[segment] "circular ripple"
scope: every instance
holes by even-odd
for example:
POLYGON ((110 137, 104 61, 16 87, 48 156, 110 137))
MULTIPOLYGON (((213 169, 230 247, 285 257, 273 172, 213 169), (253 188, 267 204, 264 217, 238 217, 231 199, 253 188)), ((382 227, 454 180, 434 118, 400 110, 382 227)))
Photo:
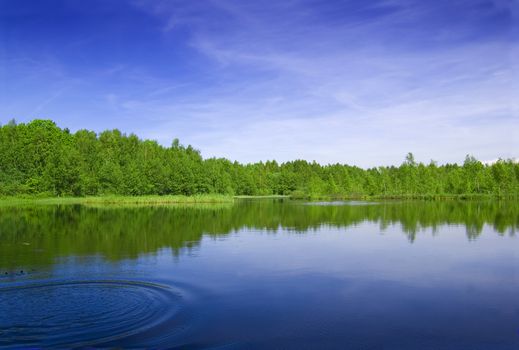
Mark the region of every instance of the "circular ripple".
MULTIPOLYGON (((156 284, 131 281, 66 281, 0 288, 0 346, 53 346, 74 347, 108 343, 125 339, 143 340, 154 328, 160 327, 174 319, 178 309, 180 296, 167 287, 156 284)), ((170 332, 171 327, 167 327, 170 332)))

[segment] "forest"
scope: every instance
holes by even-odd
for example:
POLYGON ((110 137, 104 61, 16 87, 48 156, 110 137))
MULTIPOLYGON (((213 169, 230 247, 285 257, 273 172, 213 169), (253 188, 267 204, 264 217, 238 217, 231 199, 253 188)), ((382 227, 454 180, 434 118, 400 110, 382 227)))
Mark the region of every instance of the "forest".
POLYGON ((296 198, 358 198, 373 197, 396 198, 437 198, 454 196, 465 197, 480 196, 519 197, 519 163, 509 160, 500 160, 492 164, 484 164, 468 154, 463 164, 449 164, 439 165, 433 161, 427 164, 416 162, 412 153, 407 154, 399 166, 383 166, 366 169, 344 164, 334 164, 322 165, 314 161, 296 160, 279 164, 274 160, 249 164, 243 164, 222 158, 203 158, 199 150, 182 144, 175 138, 169 148, 151 140, 143 140, 132 134, 127 135, 118 130, 109 130, 98 133, 82 129, 72 134, 67 128, 61 129, 52 120, 36 120, 26 123, 17 123, 13 120, 0 127, 0 196, 36 195, 41 196, 165 195, 223 194, 230 195, 289 195, 296 198))

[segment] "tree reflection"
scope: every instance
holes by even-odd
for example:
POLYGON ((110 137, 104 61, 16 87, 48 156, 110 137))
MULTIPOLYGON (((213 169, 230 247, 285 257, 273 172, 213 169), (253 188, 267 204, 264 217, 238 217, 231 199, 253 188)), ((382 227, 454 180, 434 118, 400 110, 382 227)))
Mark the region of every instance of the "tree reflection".
POLYGON ((251 229, 277 232, 281 229, 301 233, 327 226, 344 229, 366 222, 378 224, 382 232, 392 225, 399 225, 410 241, 415 241, 420 232, 428 228, 435 234, 440 234, 441 225, 464 225, 468 240, 476 239, 482 232, 485 225, 489 225, 499 234, 513 236, 519 227, 519 207, 516 203, 493 201, 482 202, 438 201, 425 202, 419 201, 374 203, 366 205, 316 205, 300 202, 277 200, 258 200, 254 201, 241 201, 233 205, 198 207, 128 207, 122 208, 92 207, 77 205, 0 208, 0 271, 11 271, 21 267, 30 267, 53 264, 58 257, 69 256, 82 256, 98 254, 108 260, 116 261, 125 258, 136 258, 139 254, 155 252, 162 248, 170 248, 174 255, 180 254, 181 250, 196 247, 204 236, 215 237, 228 234, 234 231, 251 229))

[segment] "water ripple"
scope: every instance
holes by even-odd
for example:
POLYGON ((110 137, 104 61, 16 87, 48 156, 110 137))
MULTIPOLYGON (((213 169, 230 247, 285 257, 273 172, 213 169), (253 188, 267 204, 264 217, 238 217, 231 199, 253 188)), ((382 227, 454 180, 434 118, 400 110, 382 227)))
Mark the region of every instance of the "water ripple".
POLYGON ((167 286, 146 282, 122 280, 86 280, 82 281, 59 281, 28 284, 0 288, 0 347, 7 347, 15 345, 19 347, 37 346, 50 347, 77 347, 105 345, 111 343, 124 344, 125 339, 129 344, 145 342, 146 338, 156 338, 157 334, 167 332, 170 336, 183 327, 176 318, 181 306, 182 296, 180 292, 167 286))

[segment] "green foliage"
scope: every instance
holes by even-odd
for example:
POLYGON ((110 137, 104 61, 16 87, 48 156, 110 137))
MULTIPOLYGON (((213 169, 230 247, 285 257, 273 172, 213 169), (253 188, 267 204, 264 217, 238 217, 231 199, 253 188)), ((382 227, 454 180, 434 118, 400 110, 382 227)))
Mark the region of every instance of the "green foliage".
POLYGON ((199 151, 190 146, 184 147, 176 138, 169 147, 164 147, 153 141, 139 139, 136 135, 126 135, 117 130, 108 130, 98 134, 85 130, 80 130, 73 134, 67 129, 60 129, 54 122, 47 120, 34 120, 27 124, 11 121, 0 128, 0 196, 25 195, 76 196, 117 195, 180 195, 213 194, 236 195, 289 195, 308 198, 347 198, 378 197, 439 198, 449 196, 505 196, 515 197, 519 195, 519 164, 510 160, 500 160, 491 165, 485 165, 471 156, 467 156, 462 166, 455 164, 437 165, 434 161, 429 164, 417 163, 412 153, 408 153, 400 167, 393 166, 364 169, 353 166, 337 164, 325 165, 299 160, 278 164, 275 160, 246 165, 220 158, 203 159, 199 151))
POLYGON ((192 196, 174 195, 157 195, 129 196, 111 195, 103 196, 81 197, 43 197, 33 196, 23 197, 19 196, 15 197, 8 197, 0 199, 0 209, 14 207, 32 207, 40 205, 78 205, 108 207, 114 207, 127 206, 132 207, 141 205, 146 206, 163 206, 190 205, 195 204, 199 205, 214 204, 230 204, 234 203, 234 196, 215 194, 201 194, 192 196))

